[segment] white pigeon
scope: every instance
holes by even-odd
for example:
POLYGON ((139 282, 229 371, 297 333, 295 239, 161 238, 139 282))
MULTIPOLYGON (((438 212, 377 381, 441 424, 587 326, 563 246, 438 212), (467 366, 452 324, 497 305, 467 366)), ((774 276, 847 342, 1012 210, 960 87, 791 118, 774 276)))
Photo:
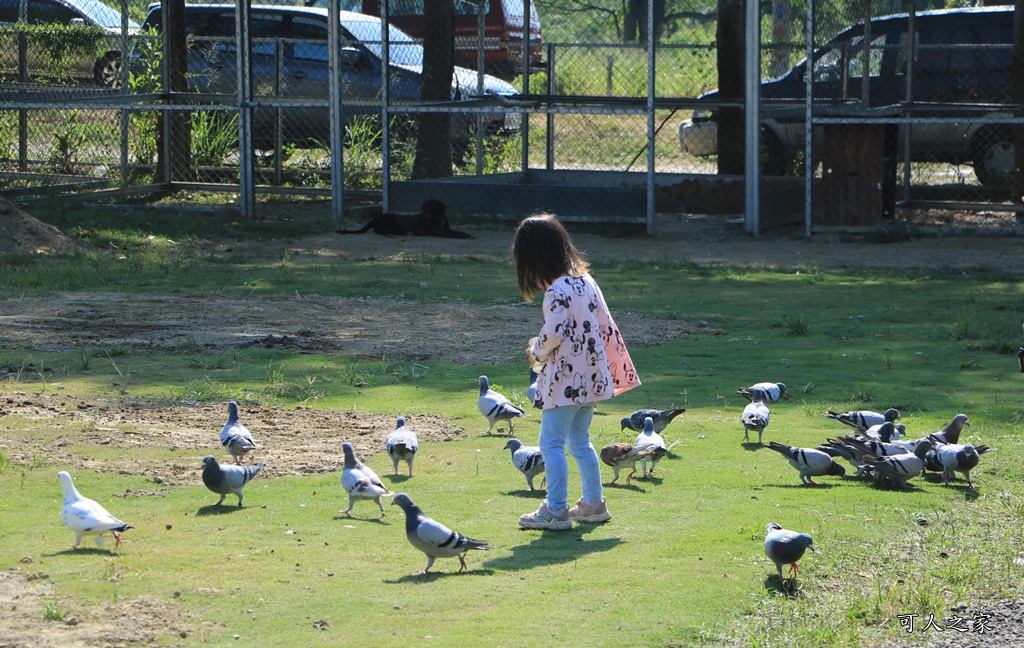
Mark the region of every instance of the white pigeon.
POLYGON ((895 408, 891 408, 882 413, 866 410, 850 411, 843 413, 839 413, 832 410, 826 411, 825 416, 836 420, 844 424, 863 432, 872 426, 880 424, 887 421, 894 422, 901 419, 899 411, 895 408))
MULTIPOLYGON (((525 446, 520 440, 512 438, 507 441, 503 449, 510 450, 513 464, 525 476, 531 491, 536 491, 533 482, 534 477, 545 472, 544 460, 539 447, 533 446, 525 446)), ((542 489, 546 483, 546 475, 541 484, 542 489)))
POLYGON ((658 461, 667 454, 668 449, 663 439, 655 430, 655 425, 652 417, 647 416, 644 421, 643 429, 637 436, 634 442, 634 448, 638 451, 651 450, 650 454, 644 454, 640 456, 640 461, 642 469, 642 474, 641 478, 646 478, 653 473, 658 461), (650 471, 647 470, 647 463, 648 459, 651 463, 650 471))
POLYGON ((243 495, 243 487, 265 467, 265 463, 247 466, 221 465, 214 456, 208 455, 202 459, 202 481, 209 490, 220 495, 220 499, 213 506, 221 506, 227 494, 235 494, 238 498, 238 506, 242 507, 243 495))
POLYGON ((387 517, 386 511, 381 503, 381 497, 392 496, 392 492, 386 488, 374 471, 359 461, 355 456, 351 443, 346 442, 342 444, 344 455, 344 466, 341 477, 341 483, 349 498, 348 507, 338 512, 349 516, 354 504, 357 499, 370 499, 376 502, 380 510, 380 518, 387 517))
POLYGON ((527 416, 526 412, 512 403, 507 397, 490 388, 487 376, 482 374, 479 379, 479 390, 478 408, 481 414, 485 416, 489 422, 487 434, 491 433, 495 425, 499 421, 505 420, 509 422, 509 436, 514 435, 514 418, 527 416))
POLYGON ((629 429, 638 432, 643 432, 645 419, 649 417, 653 420, 655 432, 661 433, 673 419, 686 411, 685 408, 671 408, 666 410, 646 409, 635 410, 629 417, 622 418, 620 422, 620 430, 629 429))
POLYGON ((799 471, 801 482, 806 485, 817 485, 818 483, 813 480, 813 476, 821 476, 828 475, 845 477, 845 469, 834 461, 833 457, 821 450, 809 448, 797 448, 772 441, 766 446, 778 452, 787 458, 792 466, 799 471))
POLYGON ((228 403, 229 418, 220 433, 220 441, 222 445, 235 460, 235 464, 241 464, 240 460, 250 451, 256 448, 253 438, 248 430, 240 421, 237 403, 232 401, 228 403))
POLYGON ((944 484, 949 484, 955 472, 962 473, 970 488, 977 489, 970 476, 970 471, 980 463, 980 455, 985 453, 989 450, 988 446, 982 445, 976 447, 971 444, 940 444, 926 454, 926 469, 937 472, 941 472, 944 484))
POLYGON ((61 519, 65 526, 75 534, 75 542, 71 549, 77 549, 84 537, 95 536, 95 544, 101 548, 107 540, 102 536, 110 532, 115 539, 115 550, 123 545, 120 538, 120 533, 133 527, 114 517, 102 506, 96 502, 81 495, 76 489, 69 473, 62 471, 57 474, 63 492, 63 504, 60 514, 61 519))
POLYGON ((400 460, 407 462, 409 475, 413 477, 413 463, 418 447, 418 438, 414 431, 407 428, 405 418, 400 416, 397 420, 396 429, 387 436, 385 444, 386 451, 393 461, 394 473, 398 475, 398 464, 400 460))
POLYGON ((461 563, 460 572, 468 568, 463 555, 470 550, 491 550, 495 548, 485 541, 472 539, 453 531, 428 516, 404 493, 398 493, 392 503, 402 508, 406 516, 406 537, 412 545, 428 556, 427 565, 418 574, 427 574, 437 557, 458 557, 461 563))
POLYGON ((766 527, 767 534, 764 545, 765 554, 772 560, 776 567, 780 582, 784 582, 782 570, 782 565, 790 565, 790 572, 794 576, 800 572, 796 561, 802 558, 807 548, 814 552, 813 538, 807 534, 785 529, 777 523, 769 523, 766 527))
POLYGON ((750 441, 749 433, 752 429, 758 433, 758 443, 761 443, 763 432, 765 428, 770 422, 770 412, 768 406, 763 402, 764 396, 764 392, 758 388, 753 391, 753 401, 746 405, 741 415, 741 421, 744 427, 745 434, 744 441, 750 441))
POLYGON ((749 387, 737 390, 737 393, 744 396, 749 401, 753 401, 753 390, 759 389, 764 392, 763 396, 766 401, 770 403, 778 402, 782 397, 788 397, 787 386, 783 383, 759 382, 749 387))

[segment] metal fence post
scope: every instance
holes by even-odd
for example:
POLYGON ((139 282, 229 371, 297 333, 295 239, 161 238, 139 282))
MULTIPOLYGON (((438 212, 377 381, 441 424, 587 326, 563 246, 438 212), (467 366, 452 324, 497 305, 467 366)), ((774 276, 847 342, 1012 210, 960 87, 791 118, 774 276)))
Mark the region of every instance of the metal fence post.
POLYGON ((251 218, 255 217, 255 193, 254 160, 252 123, 253 105, 251 55, 251 0, 237 0, 236 11, 236 57, 238 68, 238 84, 239 162, 240 166, 239 173, 239 207, 243 217, 251 218))
POLYGON ((746 232, 755 236, 760 234, 759 210, 760 188, 759 150, 760 140, 760 16, 759 3, 747 0, 745 17, 746 29, 745 66, 746 70, 745 81, 744 115, 745 121, 745 218, 746 232))
MULTIPOLYGON (((344 213, 344 197, 343 140, 344 130, 340 75, 340 0, 328 0, 328 67, 330 74, 328 83, 329 101, 329 132, 331 165, 330 176, 331 209, 332 219, 336 225, 342 220, 344 213)), ((386 151, 387 142, 383 143, 386 151)))

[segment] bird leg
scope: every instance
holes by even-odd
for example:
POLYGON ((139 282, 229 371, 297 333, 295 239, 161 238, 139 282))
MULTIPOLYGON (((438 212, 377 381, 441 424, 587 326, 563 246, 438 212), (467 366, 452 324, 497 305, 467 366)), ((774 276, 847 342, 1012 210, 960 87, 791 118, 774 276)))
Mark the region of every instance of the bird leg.
POLYGON ((459 554, 458 558, 459 558, 461 565, 459 572, 460 571, 467 570, 468 568, 465 561, 464 554, 459 554))
POLYGON ((749 437, 749 432, 746 428, 745 430, 744 441, 747 442, 751 441, 750 440, 749 437))
POLYGON ((546 475, 542 480, 541 489, 546 488, 546 475))
POLYGON ((631 480, 636 472, 637 471, 635 467, 634 468, 627 476, 626 483, 630 483, 631 480))
POLYGON ((115 550, 123 546, 123 544, 120 537, 120 533, 116 532, 112 532, 113 535, 115 539, 115 546, 114 548, 115 550))
POLYGON ((340 510, 338 512, 345 515, 349 517, 351 517, 350 513, 351 509, 351 505, 348 509, 340 510))
POLYGON ((797 564, 798 563, 795 562, 791 563, 789 573, 793 574, 794 576, 799 573, 799 569, 797 564))

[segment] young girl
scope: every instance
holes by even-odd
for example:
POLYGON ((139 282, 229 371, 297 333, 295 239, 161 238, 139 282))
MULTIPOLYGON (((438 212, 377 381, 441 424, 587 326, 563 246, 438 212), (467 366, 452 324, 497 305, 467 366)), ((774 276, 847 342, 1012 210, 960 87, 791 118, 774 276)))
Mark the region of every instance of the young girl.
POLYGON ((559 530, 571 529, 572 522, 603 522, 611 519, 603 497, 598 456, 590 440, 589 427, 598 401, 605 400, 640 384, 631 360, 599 288, 588 272, 588 266, 563 226, 553 215, 543 214, 527 218, 520 223, 513 236, 512 253, 517 273, 519 290, 526 301, 543 292, 544 324, 538 336, 532 339, 526 351, 537 377, 534 407, 542 410, 539 445, 546 465, 547 497, 536 512, 520 517, 519 524, 524 528, 559 530), (566 445, 577 463, 582 483, 582 496, 572 509, 568 509, 566 445))

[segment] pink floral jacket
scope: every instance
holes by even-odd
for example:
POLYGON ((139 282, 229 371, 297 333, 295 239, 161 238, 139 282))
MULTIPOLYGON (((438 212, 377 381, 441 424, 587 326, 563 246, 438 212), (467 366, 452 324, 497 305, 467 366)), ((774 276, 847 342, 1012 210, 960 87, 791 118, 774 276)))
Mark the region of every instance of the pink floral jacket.
POLYGON ((543 301, 544 325, 529 352, 538 374, 534 408, 543 409, 605 400, 641 384, 618 329, 608 309, 601 290, 589 274, 578 276, 561 276, 545 292, 543 301))

